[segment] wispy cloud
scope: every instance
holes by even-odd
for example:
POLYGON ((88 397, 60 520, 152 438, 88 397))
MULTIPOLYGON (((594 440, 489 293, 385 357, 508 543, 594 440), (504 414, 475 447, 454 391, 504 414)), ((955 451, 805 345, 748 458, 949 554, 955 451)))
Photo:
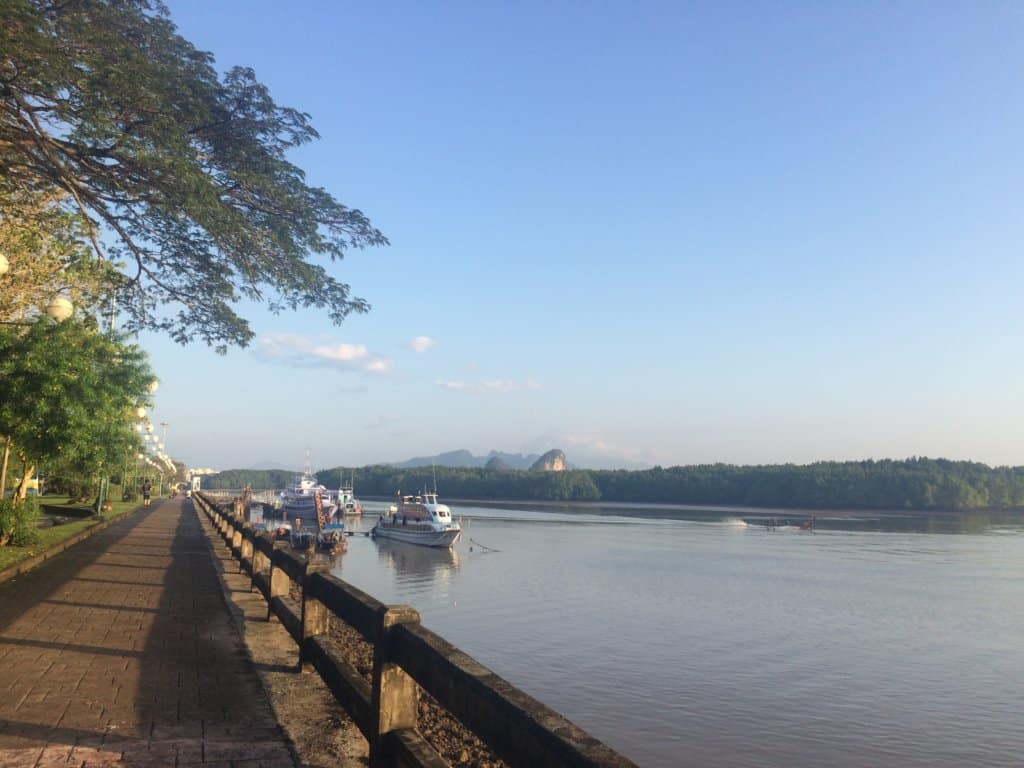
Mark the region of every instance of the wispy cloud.
POLYGON ((377 374, 385 374, 391 371, 392 363, 388 358, 373 358, 366 363, 365 368, 366 371, 377 374))
POLYGON ((414 351, 418 353, 424 353, 426 352, 436 345, 437 341, 427 336, 417 336, 409 342, 409 347, 414 351))
POLYGON ((391 361, 382 357, 372 356, 365 345, 344 343, 330 344, 318 344, 299 334, 283 333, 273 333, 260 336, 254 354, 265 361, 299 367, 332 367, 345 370, 362 371, 379 374, 389 372, 391 368, 391 361))
POLYGON ((491 379, 474 382, 468 382, 460 380, 437 380, 436 384, 445 390, 470 394, 506 393, 524 390, 537 390, 541 388, 540 383, 533 379, 529 378, 522 381, 499 379, 491 379))

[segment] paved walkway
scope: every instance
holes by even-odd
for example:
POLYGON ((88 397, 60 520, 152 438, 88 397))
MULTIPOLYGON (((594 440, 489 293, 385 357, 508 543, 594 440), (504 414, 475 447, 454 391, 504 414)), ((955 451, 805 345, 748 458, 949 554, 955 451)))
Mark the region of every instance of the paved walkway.
POLYGON ((0 765, 5 768, 67 766, 192 766, 291 768, 293 761, 229 614, 205 537, 190 501, 169 500, 129 516, 35 570, 0 588, 0 765))

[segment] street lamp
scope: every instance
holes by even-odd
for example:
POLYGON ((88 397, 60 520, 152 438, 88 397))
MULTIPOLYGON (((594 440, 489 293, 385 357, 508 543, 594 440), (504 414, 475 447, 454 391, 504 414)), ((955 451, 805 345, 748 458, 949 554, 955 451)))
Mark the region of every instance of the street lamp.
POLYGON ((45 308, 45 313, 53 320, 57 322, 62 322, 70 317, 74 311, 74 307, 71 301, 66 298, 61 296, 56 296, 45 308))

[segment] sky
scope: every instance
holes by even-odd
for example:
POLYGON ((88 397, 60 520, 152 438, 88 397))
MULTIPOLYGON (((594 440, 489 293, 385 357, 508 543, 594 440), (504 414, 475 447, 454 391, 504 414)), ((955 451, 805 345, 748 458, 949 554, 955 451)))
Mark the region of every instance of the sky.
POLYGON ((308 111, 322 139, 292 154, 312 182, 365 213, 392 241, 389 247, 353 252, 331 269, 373 308, 336 326, 314 311, 272 316, 261 306, 241 306, 258 337, 250 347, 219 356, 199 342, 183 348, 157 335, 140 337, 161 380, 151 418, 167 422, 167 452, 192 466, 300 468, 308 447, 314 467, 362 465, 457 449, 538 452, 561 447, 573 464, 593 467, 706 463, 771 463, 923 456, 1024 465, 1024 314, 1022 310, 1024 6, 1013 3, 520 2, 364 3, 303 0, 168 0, 172 19, 193 44, 214 54, 218 67, 251 66, 278 103, 308 111))

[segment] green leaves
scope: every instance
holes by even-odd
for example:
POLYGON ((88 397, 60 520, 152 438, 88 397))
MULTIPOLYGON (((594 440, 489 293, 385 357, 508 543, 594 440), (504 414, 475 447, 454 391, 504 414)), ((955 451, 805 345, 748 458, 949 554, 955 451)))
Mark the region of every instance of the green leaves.
POLYGON ((87 472, 98 472, 120 464, 126 454, 136 448, 133 408, 147 399, 147 385, 154 378, 141 349, 100 335, 90 323, 72 319, 57 325, 43 320, 27 328, 5 326, 0 331, 0 434, 10 436, 12 449, 31 461, 53 464, 74 464, 87 472))
POLYGON ((219 79, 210 54, 199 51, 177 33, 162 4, 145 0, 100 0, 70 3, 41 0, 7 0, 0 38, 0 196, 15 189, 64 190, 63 203, 90 217, 85 235, 97 253, 128 265, 117 289, 119 305, 130 317, 130 329, 147 328, 165 331, 182 344, 196 337, 214 345, 246 344, 254 334, 231 307, 240 298, 268 302, 273 310, 319 307, 335 322, 368 309, 366 301, 352 296, 349 287, 309 260, 317 254, 339 259, 350 249, 388 243, 361 212, 344 206, 324 190, 306 185, 303 171, 286 160, 287 150, 318 138, 305 113, 277 105, 251 69, 235 68, 219 79))

